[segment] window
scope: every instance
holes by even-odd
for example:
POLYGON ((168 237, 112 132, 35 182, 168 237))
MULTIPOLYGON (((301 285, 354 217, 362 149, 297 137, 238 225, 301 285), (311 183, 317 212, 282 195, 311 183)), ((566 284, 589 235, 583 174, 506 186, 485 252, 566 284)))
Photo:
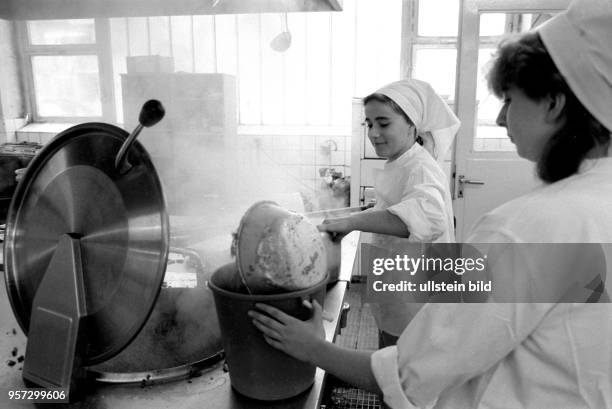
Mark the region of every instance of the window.
POLYGON ((506 129, 496 125, 496 119, 502 104, 498 98, 489 92, 485 76, 490 62, 495 52, 497 45, 506 34, 525 32, 538 25, 550 18, 552 14, 484 13, 480 15, 478 66, 476 97, 476 118, 477 122, 473 148, 477 151, 514 151, 515 147, 508 138, 506 129))
MULTIPOLYGON (((460 0, 408 0, 409 15, 418 17, 409 19, 407 26, 407 44, 406 71, 408 76, 426 81, 452 106, 454 105, 457 54, 458 26, 460 0)), ((477 129, 473 146, 477 150, 514 150, 513 146, 506 136, 504 129, 497 126, 495 122, 500 106, 498 99, 488 91, 485 76, 487 66, 500 40, 507 34, 525 32, 550 18, 551 14, 522 14, 486 13, 481 15, 480 24, 480 47, 478 55, 477 100, 477 129)))
POLYGON ((417 17, 410 20, 407 29, 407 49, 409 50, 407 58, 407 76, 425 81, 431 84, 435 91, 440 95, 452 106, 455 96, 455 86, 457 51, 458 22, 459 18, 459 0, 409 0, 409 14, 417 17))
POLYGON ((36 99, 38 117, 101 117, 100 86, 97 57, 93 55, 67 55, 63 56, 35 55, 30 58, 34 75, 33 82, 36 99))
POLYGON ((91 19, 30 21, 22 27, 23 45, 22 49, 26 68, 30 68, 27 85, 35 121, 71 120, 98 119, 105 117, 105 106, 102 93, 103 75, 101 60, 103 52, 98 43, 98 21, 91 19))
MULTIPOLYGON (((274 127, 287 128, 308 126, 350 129, 351 111, 351 97, 363 96, 387 82, 399 79, 402 0, 389 0, 382 3, 375 0, 344 1, 344 12, 290 13, 286 15, 288 29, 291 34, 291 45, 284 53, 271 49, 270 42, 284 29, 283 14, 250 14, 203 16, 183 16, 110 19, 111 39, 113 51, 115 95, 121 95, 119 73, 126 73, 125 60, 126 56, 153 55, 172 56, 176 71, 207 73, 226 73, 236 75, 239 93, 239 121, 243 128, 274 127)), ((117 117, 122 118, 121 102, 117 100, 117 117)))
POLYGON ((95 29, 94 20, 88 19, 84 20, 62 20, 40 21, 31 21, 28 23, 29 43, 35 45, 57 45, 80 44, 95 44, 95 29))
POLYGON ((287 26, 292 38, 291 45, 286 52, 277 52, 270 47, 270 41, 283 30, 283 15, 274 13, 201 16, 172 16, 26 22, 23 51, 31 71, 29 85, 35 120, 56 121, 82 120, 93 118, 113 122, 123 122, 121 75, 126 73, 126 56, 156 55, 172 57, 175 71, 202 73, 227 73, 236 75, 238 88, 239 122, 243 129, 269 127, 284 129, 311 127, 350 131, 352 97, 362 97, 384 84, 400 78, 403 0, 346 0, 342 12, 287 13, 287 26))

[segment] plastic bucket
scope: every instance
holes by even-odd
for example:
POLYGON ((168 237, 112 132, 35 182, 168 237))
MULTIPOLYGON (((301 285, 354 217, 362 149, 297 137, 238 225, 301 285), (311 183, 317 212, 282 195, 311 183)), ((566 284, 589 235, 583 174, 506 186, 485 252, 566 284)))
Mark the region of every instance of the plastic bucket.
POLYGON ((285 399, 299 394, 309 388, 314 382, 315 367, 294 358, 272 347, 266 343, 262 334, 253 324, 247 312, 255 308, 255 303, 267 303, 297 318, 304 320, 311 318, 311 311, 302 305, 303 299, 316 300, 322 305, 325 297, 327 277, 322 282, 306 289, 279 294, 253 295, 237 291, 235 277, 235 265, 233 263, 222 267, 213 274, 209 282, 209 286, 213 293, 232 387, 241 394, 251 398, 262 400, 276 400, 285 399))

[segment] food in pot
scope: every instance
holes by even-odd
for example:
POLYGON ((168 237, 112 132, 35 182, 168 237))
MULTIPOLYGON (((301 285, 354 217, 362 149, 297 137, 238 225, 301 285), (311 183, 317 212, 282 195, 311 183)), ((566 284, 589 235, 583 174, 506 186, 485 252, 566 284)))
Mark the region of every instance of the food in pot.
POLYGON ((236 252, 238 269, 244 282, 252 293, 263 293, 281 290, 292 291, 306 288, 319 283, 324 279, 327 271, 327 263, 326 250, 320 233, 312 222, 302 215, 284 209, 273 202, 260 202, 251 207, 242 219, 236 239, 236 252))
POLYGON ((247 282, 252 282, 251 278, 263 277, 269 281, 270 285, 289 290, 303 289, 318 283, 325 277, 326 261, 325 249, 318 230, 302 216, 295 214, 288 216, 275 226, 267 228, 264 236, 258 245, 256 260, 253 269, 245 272, 247 282))

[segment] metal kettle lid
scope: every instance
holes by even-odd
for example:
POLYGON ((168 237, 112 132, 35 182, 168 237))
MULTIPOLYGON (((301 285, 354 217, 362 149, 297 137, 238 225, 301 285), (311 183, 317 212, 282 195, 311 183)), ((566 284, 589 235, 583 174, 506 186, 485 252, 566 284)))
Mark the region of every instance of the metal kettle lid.
POLYGON ((129 152, 132 169, 124 175, 115 169, 114 162, 117 152, 128 135, 124 130, 108 124, 98 123, 85 123, 71 128, 59 134, 40 151, 27 168, 23 179, 18 185, 8 214, 4 247, 6 284, 12 308, 24 333, 28 333, 33 300, 55 250, 60 236, 69 233, 79 237, 83 261, 83 275, 85 284, 87 349, 82 365, 90 365, 101 362, 117 354, 130 343, 148 319, 159 293, 165 270, 169 246, 169 224, 161 183, 148 154, 137 141, 129 152))

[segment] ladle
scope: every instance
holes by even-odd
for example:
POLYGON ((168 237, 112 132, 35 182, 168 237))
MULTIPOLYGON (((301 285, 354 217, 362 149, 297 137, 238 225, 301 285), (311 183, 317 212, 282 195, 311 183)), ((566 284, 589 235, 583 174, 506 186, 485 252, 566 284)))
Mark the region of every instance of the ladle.
POLYGON ((139 116, 139 123, 137 126, 123 143, 115 159, 115 168, 122 173, 127 172, 131 167, 127 160, 127 152, 137 137, 144 127, 150 127, 158 123, 165 116, 165 110, 160 101, 152 99, 145 102, 142 107, 139 116))
POLYGON ((290 32, 288 28, 287 13, 283 13, 281 16, 281 32, 270 41, 270 47, 274 50, 278 52, 285 52, 291 45, 292 37, 290 32))

